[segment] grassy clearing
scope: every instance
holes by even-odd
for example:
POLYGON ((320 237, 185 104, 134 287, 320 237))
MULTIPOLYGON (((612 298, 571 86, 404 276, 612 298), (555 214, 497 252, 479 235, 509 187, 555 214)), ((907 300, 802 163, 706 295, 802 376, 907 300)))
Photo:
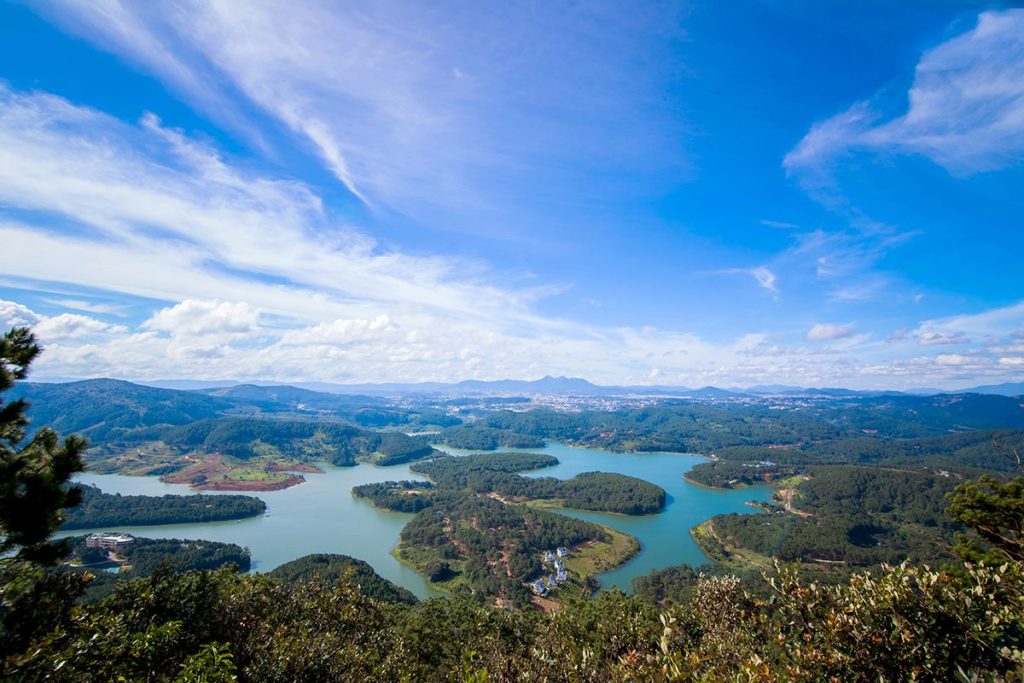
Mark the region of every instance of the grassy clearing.
POLYGON ((792 476, 776 480, 771 483, 772 488, 785 489, 795 489, 800 484, 810 478, 805 475, 798 474, 792 476))
POLYGON ((523 503, 529 507, 541 509, 551 509, 564 508, 564 501, 560 499, 531 499, 523 503))
POLYGON ((637 539, 627 534, 603 525, 602 528, 609 537, 609 541, 598 541, 575 550, 570 557, 565 560, 566 568, 584 579, 620 566, 640 551, 640 545, 637 539))
POLYGON ((713 562, 735 571, 745 571, 752 567, 766 569, 771 566, 770 558, 745 548, 734 546, 727 543, 718 536, 713 526, 713 520, 708 520, 691 529, 691 535, 707 557, 713 562))
POLYGON ((417 548, 402 542, 392 549, 391 553, 398 561, 423 575, 431 587, 441 592, 452 593, 470 590, 470 586, 463 576, 464 561, 444 558, 437 548, 417 548), (442 582, 431 581, 425 574, 425 567, 434 562, 445 562, 456 574, 452 579, 442 582))

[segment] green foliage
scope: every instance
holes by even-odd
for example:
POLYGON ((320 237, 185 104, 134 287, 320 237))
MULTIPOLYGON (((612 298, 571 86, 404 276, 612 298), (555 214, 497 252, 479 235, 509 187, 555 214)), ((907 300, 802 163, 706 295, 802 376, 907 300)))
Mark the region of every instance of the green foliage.
POLYGON ((435 583, 447 581, 453 578, 456 574, 447 562, 436 561, 426 564, 424 568, 424 573, 430 581, 435 583))
POLYGON ((400 552, 422 570, 441 562, 460 566, 460 576, 471 589, 483 596, 500 596, 520 605, 528 602, 529 597, 523 583, 541 574, 540 558, 543 551, 562 546, 574 546, 589 540, 605 540, 605 532, 596 525, 556 514, 517 505, 509 505, 465 491, 437 490, 432 506, 421 511, 402 530, 400 552))
MULTIPOLYGON (((50 539, 63 520, 64 510, 79 503, 80 491, 67 485, 72 476, 83 469, 81 454, 87 446, 81 438, 69 436, 62 443, 52 429, 42 428, 24 443, 28 420, 25 415, 26 401, 16 400, 0 404, 0 563, 0 654, 15 650, 37 635, 65 618, 72 603, 81 592, 81 583, 74 577, 52 575, 44 569, 58 563, 67 553, 68 543, 50 539)), ((16 382, 26 377, 31 363, 40 351, 31 332, 23 328, 14 328, 0 338, 0 393, 7 392, 16 382)))
POLYGON ((686 604, 690 599, 694 589, 705 570, 696 570, 688 564, 682 564, 654 571, 646 575, 638 576, 633 579, 632 586, 636 595, 656 605, 686 604))
POLYGON ((743 486, 765 484, 797 474, 801 469, 792 465, 766 465, 762 463, 771 461, 740 462, 725 460, 719 460, 706 463, 701 463, 695 466, 685 475, 687 479, 705 486, 728 489, 743 486))
POLYGON ((973 562, 983 561, 991 565, 1007 561, 1024 562, 1024 476, 1002 483, 991 476, 983 476, 978 481, 961 484, 950 497, 949 513, 952 518, 970 529, 972 533, 962 535, 956 549, 961 556, 973 562))
POLYGON ((506 453, 488 454, 484 453, 464 456, 442 456, 412 465, 410 470, 428 476, 440 486, 447 488, 469 488, 474 478, 499 473, 513 473, 554 466, 559 462, 555 457, 543 454, 527 453, 506 453))
POLYGON ((154 496, 107 494, 92 486, 81 486, 82 501, 78 506, 70 510, 62 527, 66 530, 105 527, 195 523, 241 519, 265 513, 266 503, 256 497, 239 495, 174 495, 154 496))
POLYGON ((270 577, 291 583, 303 583, 316 580, 334 583, 344 580, 356 586, 364 595, 383 602, 415 604, 418 599, 410 592, 379 576, 368 563, 345 555, 331 554, 311 554, 286 563, 267 573, 270 577))
POLYGON ((150 539, 136 537, 135 542, 128 544, 122 552, 131 565, 133 576, 144 577, 153 573, 164 564, 179 571, 198 569, 215 569, 225 565, 232 565, 242 571, 249 571, 251 560, 249 551, 236 544, 203 540, 181 539, 150 539))
POLYGON ((232 654, 228 646, 214 642, 204 644, 199 652, 187 658, 182 665, 182 671, 175 680, 175 683, 232 683, 238 680, 232 654))
POLYGON ((293 387, 242 385, 198 391, 183 391, 144 386, 112 379, 96 379, 67 383, 21 383, 14 391, 15 397, 28 399, 32 403, 31 416, 35 422, 49 424, 59 431, 81 433, 98 445, 120 445, 155 440, 171 428, 201 420, 230 416, 318 419, 374 428, 402 427, 405 431, 456 425, 460 420, 434 408, 391 408, 383 399, 365 396, 331 394, 293 387))
POLYGON ((524 453, 500 453, 496 454, 477 454, 459 457, 441 457, 418 463, 410 467, 413 471, 429 476, 440 488, 465 489, 479 493, 496 493, 504 497, 522 499, 558 499, 567 507, 586 510, 608 511, 634 515, 658 512, 665 506, 666 494, 660 487, 637 478, 615 473, 592 472, 584 473, 565 481, 550 477, 536 478, 517 476, 516 472, 556 465, 559 460, 549 455, 524 453))
POLYGON ((511 448, 541 448, 545 445, 545 441, 542 437, 529 434, 522 434, 514 431, 473 426, 454 426, 445 430, 437 437, 437 442, 456 448, 460 448, 468 450, 489 451, 502 447, 511 448))
MULTIPOLYGON (((235 544, 204 540, 152 539, 136 537, 133 543, 127 545, 118 553, 127 563, 117 574, 99 570, 95 574, 75 567, 61 566, 61 573, 79 576, 90 575, 83 598, 86 602, 93 602, 109 595, 119 584, 131 579, 147 577, 162 570, 171 571, 184 571, 228 567, 247 572, 252 564, 249 550, 235 544)), ((106 550, 86 547, 86 535, 70 538, 71 548, 70 559, 85 565, 99 563, 114 566, 106 550)))
POLYGON ((218 418, 198 421, 170 431, 162 436, 163 442, 172 447, 199 450, 210 453, 222 453, 246 460, 260 454, 259 445, 271 446, 287 457, 310 461, 325 461, 338 466, 355 466, 357 458, 375 456, 378 464, 384 465, 397 464, 428 456, 433 452, 429 445, 419 439, 395 432, 371 432, 338 423, 300 420, 233 418, 218 418))
MULTIPOLYGON (((56 433, 48 428, 42 428, 23 445, 28 420, 25 416, 26 403, 20 399, 0 405, 0 529, 4 530, 0 542, 0 555, 14 554, 17 559, 46 564, 55 564, 67 553, 65 544, 48 540, 64 519, 62 511, 79 503, 81 492, 67 486, 72 476, 83 469, 81 455, 87 443, 79 437, 69 436, 61 443, 56 433)), ((26 376, 30 364, 40 351, 32 334, 25 328, 16 328, 7 332, 0 340, 0 392, 5 392, 26 376)))
POLYGON ((1017 680, 1024 671, 1024 579, 1020 564, 972 568, 959 575, 900 565, 881 575, 859 574, 835 587, 805 581, 792 569, 777 570, 766 577, 772 593, 766 600, 750 594, 734 576, 697 577, 687 598, 660 613, 649 601, 610 590, 552 613, 496 610, 468 598, 434 599, 411 606, 381 603, 360 593, 350 582, 290 584, 223 571, 178 573, 163 568, 147 579, 123 582, 109 599, 77 609, 75 615, 6 660, 1 675, 8 679, 70 681, 109 680, 113 672, 130 681, 219 680, 265 681, 394 680, 748 681, 950 681, 960 679, 1017 680))
POLYGON ((958 525, 945 515, 946 494, 954 489, 955 480, 949 477, 920 472, 853 466, 823 466, 809 469, 811 478, 798 484, 795 506, 800 514, 789 514, 779 510, 769 513, 720 515, 712 519, 713 528, 720 539, 735 547, 745 548, 765 556, 774 556, 784 561, 814 562, 832 568, 840 579, 852 568, 882 564, 897 564, 909 558, 915 561, 942 564, 955 559, 950 551, 958 525))
POLYGON ((425 482, 407 480, 365 484, 353 487, 352 492, 354 496, 367 499, 379 508, 400 512, 415 513, 432 505, 434 486, 431 482, 425 482))
POLYGON ((715 453, 724 459, 738 459, 722 452, 734 448, 752 449, 743 456, 749 463, 767 459, 786 465, 786 449, 798 455, 805 450, 816 461, 857 462, 879 458, 870 454, 878 450, 883 458, 904 458, 906 464, 930 453, 936 457, 931 467, 963 466, 1004 468, 983 445, 991 440, 992 432, 978 430, 1018 430, 1012 438, 1020 440, 1019 430, 1024 429, 1024 411, 1016 400, 1006 397, 968 394, 957 396, 909 396, 826 398, 798 410, 771 410, 772 406, 729 405, 715 406, 683 401, 666 401, 655 406, 606 412, 561 413, 553 410, 503 411, 491 413, 474 422, 441 431, 438 442, 480 450, 495 448, 499 441, 508 442, 510 434, 621 451, 661 451, 715 453), (944 457, 959 450, 957 458, 944 457), (970 431, 966 436, 949 433, 970 431))
POLYGON ((666 493, 661 487, 637 478, 616 473, 586 472, 565 481, 554 480, 555 495, 545 497, 561 498, 566 507, 578 509, 615 512, 631 515, 652 514, 662 510, 666 502, 666 493))
MULTIPOLYGON (((26 383, 18 387, 14 394, 27 398, 32 403, 31 416, 34 422, 51 425, 62 432, 76 432, 87 436, 95 445, 130 438, 135 439, 140 431, 153 428, 166 428, 216 416, 233 407, 233 403, 191 392, 184 392, 142 386, 118 380, 100 379, 60 384, 40 384, 26 383)), ((151 439, 155 437, 150 433, 143 438, 151 439)))

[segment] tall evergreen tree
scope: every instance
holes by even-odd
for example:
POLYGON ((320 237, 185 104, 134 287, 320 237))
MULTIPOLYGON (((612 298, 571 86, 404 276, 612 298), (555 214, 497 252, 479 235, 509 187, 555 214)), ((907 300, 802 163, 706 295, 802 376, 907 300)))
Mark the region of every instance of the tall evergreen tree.
MULTIPOLYGON (((85 439, 72 435, 62 441, 52 429, 44 427, 26 440, 27 404, 22 399, 4 403, 0 397, 0 557, 0 645, 0 649, 9 651, 65 616, 76 595, 76 577, 47 572, 67 555, 70 547, 64 542, 50 539, 63 520, 63 510, 77 505, 81 498, 81 490, 69 484, 73 475, 83 469, 82 454, 87 446, 85 439)), ((0 338, 0 395, 27 376, 30 365, 41 351, 31 331, 14 327, 0 338)))
POLYGON ((953 519, 969 528, 971 533, 960 535, 956 550, 966 561, 998 565, 1007 561, 1024 562, 1024 460, 1018 450, 995 442, 995 446, 1022 476, 1004 482, 986 474, 976 481, 969 481, 959 486, 950 498, 951 503, 948 512, 953 519))

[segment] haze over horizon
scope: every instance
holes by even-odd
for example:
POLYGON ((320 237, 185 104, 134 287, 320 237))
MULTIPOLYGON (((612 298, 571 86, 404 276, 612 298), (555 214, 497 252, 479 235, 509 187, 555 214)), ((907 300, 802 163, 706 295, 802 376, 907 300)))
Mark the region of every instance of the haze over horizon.
POLYGON ((45 348, 33 376, 359 383, 581 377, 600 385, 741 386, 769 384, 866 389, 959 388, 1024 380, 1024 295, 1016 256, 1024 245, 1024 11, 998 3, 659 3, 520 3, 497 7, 449 3, 144 3, 43 1, 0 4, 0 236, 6 249, 0 276, 0 325, 32 325, 45 348))

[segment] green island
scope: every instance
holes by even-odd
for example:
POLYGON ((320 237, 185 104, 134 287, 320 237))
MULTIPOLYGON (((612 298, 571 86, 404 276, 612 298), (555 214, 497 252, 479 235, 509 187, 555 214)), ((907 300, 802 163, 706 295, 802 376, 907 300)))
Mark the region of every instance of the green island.
POLYGON ((178 427, 140 430, 132 437, 123 436, 91 451, 88 457, 91 470, 99 473, 112 472, 133 475, 159 475, 165 482, 186 484, 198 490, 270 491, 302 483, 304 474, 321 472, 316 463, 324 462, 337 466, 353 466, 359 462, 370 462, 384 466, 404 463, 432 455, 435 451, 422 440, 397 432, 379 432, 339 423, 308 420, 221 417, 204 419, 178 427), (154 432, 159 432, 159 438, 153 439, 154 432))
POLYGON ((591 594, 596 587, 591 580, 594 575, 623 563, 639 550, 636 540, 625 534, 604 527, 521 505, 510 504, 464 491, 441 490, 435 494, 433 504, 417 514, 401 532, 401 542, 393 552, 401 560, 424 574, 437 587, 451 593, 479 594, 493 599, 496 604, 523 607, 535 600, 528 583, 554 573, 554 568, 545 564, 544 555, 560 547, 568 549, 573 560, 565 562, 567 577, 552 591, 544 590, 543 595, 559 600, 591 594))
POLYGON ((524 606, 533 600, 543 607, 552 606, 551 597, 564 598, 594 592, 593 576, 623 564, 640 550, 636 539, 617 530, 557 515, 539 508, 564 506, 632 514, 653 513, 663 508, 666 494, 661 488, 630 476, 602 473, 583 473, 565 482, 551 477, 535 478, 521 476, 516 472, 553 466, 558 459, 543 454, 499 453, 435 458, 412 465, 412 471, 431 477, 432 482, 400 481, 369 484, 355 487, 352 493, 386 509, 417 514, 401 532, 401 541, 392 554, 424 574, 435 586, 450 592, 470 591, 495 598, 497 603, 524 606), (564 547, 564 578, 560 581, 558 567, 549 555, 564 547))
POLYGON ((585 510, 603 511, 634 515, 657 513, 664 508, 666 497, 663 488, 637 478, 616 473, 586 472, 564 481, 551 477, 524 477, 515 473, 552 466, 558 463, 556 458, 542 454, 514 453, 484 454, 454 457, 437 457, 412 465, 410 470, 430 477, 439 487, 466 489, 479 493, 489 493, 518 502, 546 500, 552 505, 585 510))
POLYGON ((241 519, 263 514, 266 510, 266 503, 256 497, 237 495, 195 495, 187 496, 175 495, 153 496, 107 494, 92 486, 80 486, 81 503, 69 513, 62 526, 64 530, 120 526, 138 526, 208 522, 241 519))

